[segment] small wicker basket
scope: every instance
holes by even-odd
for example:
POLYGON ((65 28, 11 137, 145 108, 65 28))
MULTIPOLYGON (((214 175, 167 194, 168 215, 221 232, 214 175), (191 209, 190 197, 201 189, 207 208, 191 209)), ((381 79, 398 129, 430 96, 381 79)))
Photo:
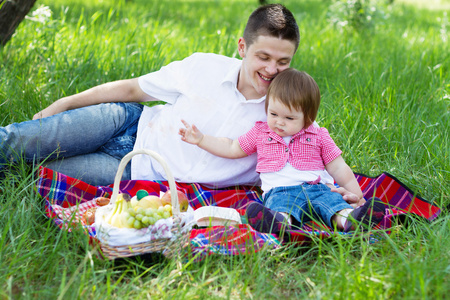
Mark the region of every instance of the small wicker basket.
POLYGON ((172 211, 173 225, 170 232, 177 238, 173 239, 165 238, 156 239, 146 242, 134 244, 118 246, 113 246, 99 241, 100 248, 103 256, 109 259, 128 257, 149 253, 162 252, 164 251, 166 256, 171 256, 178 251, 173 248, 182 248, 188 241, 189 232, 182 232, 181 225, 180 211, 175 181, 171 172, 167 164, 160 155, 153 151, 145 149, 138 149, 131 152, 124 156, 120 163, 115 177, 113 190, 110 205, 114 204, 118 196, 120 183, 124 169, 133 156, 142 154, 149 155, 161 164, 167 176, 170 192, 171 190, 172 211))

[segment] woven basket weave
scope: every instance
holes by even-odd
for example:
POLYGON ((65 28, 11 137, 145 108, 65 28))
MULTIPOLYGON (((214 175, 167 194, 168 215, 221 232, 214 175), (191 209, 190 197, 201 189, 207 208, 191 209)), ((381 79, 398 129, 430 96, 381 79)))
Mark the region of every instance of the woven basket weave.
POLYGON ((113 246, 99 241, 101 251, 104 257, 111 259, 134 256, 148 253, 163 252, 165 249, 169 256, 173 255, 176 252, 174 248, 182 248, 188 241, 189 232, 182 232, 180 222, 180 211, 176 186, 173 176, 167 164, 160 155, 153 151, 145 149, 140 149, 138 150, 134 150, 126 155, 121 161, 119 165, 118 170, 115 177, 113 191, 111 198, 111 206, 115 203, 119 193, 119 188, 124 169, 133 156, 142 154, 150 156, 160 163, 164 169, 169 184, 169 188, 171 192, 172 210, 173 225, 170 232, 177 238, 173 239, 165 238, 151 240, 148 242, 126 245, 118 246, 113 246))

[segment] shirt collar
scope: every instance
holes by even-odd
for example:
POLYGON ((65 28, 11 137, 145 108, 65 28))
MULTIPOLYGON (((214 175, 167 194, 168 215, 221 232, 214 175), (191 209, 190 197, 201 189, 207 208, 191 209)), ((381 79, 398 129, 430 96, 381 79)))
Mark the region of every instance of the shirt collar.
POLYGON ((267 122, 258 121, 257 123, 256 121, 256 126, 258 126, 262 132, 264 132, 268 134, 269 138, 271 138, 277 140, 281 142, 283 142, 283 138, 273 131, 269 127, 267 122))
POLYGON ((237 64, 232 68, 230 68, 230 69, 224 78, 222 82, 222 84, 228 82, 230 83, 237 88, 237 84, 238 80, 239 72, 241 68, 242 64, 242 61, 240 61, 241 63, 237 64))
POLYGON ((293 138, 295 138, 302 135, 306 133, 314 134, 318 134, 320 128, 315 122, 306 128, 304 128, 299 132, 294 135, 293 138))
MULTIPOLYGON (((222 84, 228 83, 232 85, 236 90, 236 91, 240 93, 240 92, 237 88, 239 73, 241 69, 242 64, 242 60, 241 63, 231 68, 230 69, 224 78, 222 82, 222 84)), ((242 96, 246 103, 259 103, 265 100, 266 96, 260 97, 262 98, 256 99, 247 100, 242 96)))

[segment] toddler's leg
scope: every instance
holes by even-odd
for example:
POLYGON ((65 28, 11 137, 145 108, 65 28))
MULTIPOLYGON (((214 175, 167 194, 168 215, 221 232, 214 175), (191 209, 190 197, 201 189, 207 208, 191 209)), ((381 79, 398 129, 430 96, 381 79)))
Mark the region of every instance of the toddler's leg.
POLYGON ((344 227, 345 232, 353 231, 360 227, 362 231, 373 228, 376 225, 381 222, 385 215, 385 204, 378 198, 374 197, 368 200, 367 200, 365 204, 353 210, 348 218, 344 227))
POLYGON ((249 224, 256 230, 265 233, 270 233, 279 234, 285 229, 287 225, 287 221, 285 217, 280 213, 272 210, 257 202, 253 202, 249 204, 246 210, 246 214, 249 224))
POLYGON ((282 212, 279 213, 285 218, 289 225, 293 224, 292 223, 292 218, 289 214, 282 212))
POLYGON ((345 226, 345 225, 350 214, 354 209, 351 209, 347 208, 338 212, 332 216, 331 221, 333 225, 335 225, 338 230, 344 230, 345 226))
POLYGON ((309 202, 312 208, 312 217, 318 221, 322 221, 328 226, 332 228, 337 228, 338 230, 342 230, 345 228, 342 225, 341 220, 352 211, 353 208, 345 201, 343 199, 341 195, 330 191, 330 188, 325 185, 321 184, 315 185, 304 185, 304 189, 308 192, 309 202))

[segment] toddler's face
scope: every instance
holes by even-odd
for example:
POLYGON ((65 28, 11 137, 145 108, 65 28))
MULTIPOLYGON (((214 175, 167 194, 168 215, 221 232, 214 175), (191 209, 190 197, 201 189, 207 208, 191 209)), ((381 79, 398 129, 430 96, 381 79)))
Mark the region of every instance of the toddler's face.
POLYGON ((282 137, 287 136, 291 136, 299 132, 304 126, 304 116, 302 111, 292 110, 280 101, 276 99, 268 99, 269 102, 267 112, 267 120, 269 128, 282 137))

